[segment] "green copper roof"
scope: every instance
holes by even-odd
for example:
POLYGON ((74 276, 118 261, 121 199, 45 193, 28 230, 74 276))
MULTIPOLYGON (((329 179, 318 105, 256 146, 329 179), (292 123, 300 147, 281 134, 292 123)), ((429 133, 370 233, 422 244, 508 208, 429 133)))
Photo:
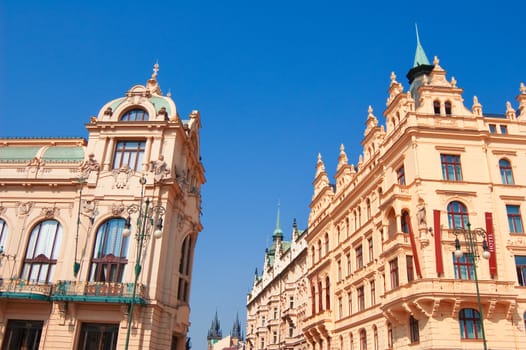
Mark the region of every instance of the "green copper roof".
POLYGON ((154 105, 155 109, 157 112, 163 107, 165 107, 166 111, 169 114, 167 115, 171 115, 170 105, 165 97, 156 96, 152 96, 150 99, 150 102, 154 105))
POLYGON ((0 162, 22 162, 31 160, 35 157, 40 147, 0 147, 0 162))
POLYGON ((84 151, 82 147, 74 146, 55 146, 50 148, 46 150, 42 157, 43 160, 51 162, 73 162, 82 161, 84 158, 84 151))
POLYGON ((417 46, 415 54, 414 63, 413 67, 416 67, 422 65, 430 65, 430 63, 426 55, 422 46, 421 45, 419 38, 418 28, 416 24, 415 25, 416 30, 417 46))

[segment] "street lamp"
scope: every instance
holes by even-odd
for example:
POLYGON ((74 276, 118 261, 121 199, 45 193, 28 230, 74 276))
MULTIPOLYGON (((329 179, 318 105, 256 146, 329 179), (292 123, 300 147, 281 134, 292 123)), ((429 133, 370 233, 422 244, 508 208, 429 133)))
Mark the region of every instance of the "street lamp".
POLYGON ((483 251, 481 255, 486 260, 490 258, 491 254, 488 248, 487 233, 484 229, 480 228, 471 229, 471 224, 467 222, 467 229, 456 229, 452 232, 455 236, 455 249, 454 256, 459 259, 464 255, 461 249, 460 241, 458 237, 459 235, 463 236, 469 253, 468 258, 473 266, 477 298, 483 342, 484 349, 487 350, 487 346, 483 318, 483 313, 480 294, 477 272, 477 265, 475 261, 479 259, 478 250, 478 238, 482 239, 482 247, 483 251))
POLYGON ((141 195, 140 204, 131 204, 126 209, 128 213, 122 233, 125 238, 131 236, 131 216, 137 214, 136 229, 135 238, 137 242, 136 261, 134 271, 135 277, 133 287, 132 297, 129 308, 127 332, 125 345, 125 349, 128 349, 132 321, 138 281, 141 270, 141 261, 143 248, 148 242, 152 235, 157 239, 162 237, 163 219, 166 209, 159 205, 151 205, 149 198, 144 199, 144 187, 147 181, 145 177, 140 177, 141 191, 141 195))

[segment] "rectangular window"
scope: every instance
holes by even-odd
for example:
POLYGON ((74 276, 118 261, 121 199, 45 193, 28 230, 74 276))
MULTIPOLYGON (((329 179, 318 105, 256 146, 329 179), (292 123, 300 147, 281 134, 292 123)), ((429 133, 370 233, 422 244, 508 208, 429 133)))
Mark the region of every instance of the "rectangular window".
POLYGON ((409 319, 410 335, 410 340, 412 344, 414 343, 418 343, 419 341, 419 327, 418 320, 417 320, 411 315, 409 319))
POLYGON ((351 258, 350 254, 348 254, 346 255, 347 265, 347 276, 350 276, 351 272, 352 274, 351 258))
POLYGON ((83 323, 81 329, 79 341, 79 345, 77 349, 82 350, 100 349, 105 350, 111 350, 116 349, 119 328, 118 324, 110 324, 88 323, 83 323))
POLYGON ((277 332, 275 331, 273 331, 273 344, 277 344, 278 343, 278 339, 277 332))
POLYGON ((508 221, 510 233, 524 233, 521 215, 520 212, 520 206, 518 205, 506 205, 506 208, 508 221))
POLYGON ((507 126, 505 125, 500 125, 500 130, 501 134, 506 134, 508 133, 507 128, 507 126))
POLYGON ((358 307, 358 311, 361 311, 365 309, 365 300, 364 291, 364 287, 363 285, 357 288, 358 307))
POLYGON ((406 185, 405 174, 405 169, 403 165, 402 167, 398 168, 397 171, 397 181, 399 185, 406 185))
POLYGON ((125 166, 132 170, 139 171, 141 167, 143 160, 145 149, 145 141, 119 141, 116 145, 115 149, 113 165, 113 169, 118 169, 125 166))
POLYGON ((294 298, 295 297, 291 296, 289 298, 289 307, 290 309, 294 308, 294 298))
POLYGON ((44 321, 22 320, 8 320, 6 329, 4 335, 2 349, 9 350, 17 350, 21 349, 34 350, 38 350, 44 321))
POLYGON ((370 282, 370 287, 371 301, 371 305, 375 305, 376 303, 376 295, 375 286, 375 282, 376 281, 372 280, 370 282))
POLYGON ((342 297, 339 297, 338 300, 338 319, 341 319, 343 316, 343 301, 342 297))
POLYGON ((337 263, 337 267, 338 281, 341 281, 342 279, 342 273, 341 260, 338 260, 337 263))
POLYGON ((273 319, 275 320, 278 319, 278 308, 275 307, 273 310, 273 317, 274 315, 273 319))
POLYGON ((474 279, 475 272, 473 262, 472 255, 468 253, 464 253, 461 258, 456 258, 453 252, 453 265, 454 267, 455 279, 459 279, 470 280, 474 279))
POLYGON ((368 239, 368 243, 369 257, 369 262, 372 262, 374 258, 373 241, 372 237, 368 239))
POLYGON ((389 262, 390 270, 391 288, 393 289, 398 287, 399 285, 398 263, 397 257, 389 262))
POLYGON ((293 337, 294 330, 294 326, 291 324, 289 324, 289 329, 288 327, 289 333, 289 337, 293 337))
POLYGON ((350 292, 347 293, 348 307, 348 314, 349 316, 352 315, 352 293, 350 292))
POLYGON ((516 271, 517 271, 518 284, 521 286, 526 286, 526 256, 515 256, 516 271))
POLYGON ((363 254, 362 245, 359 245, 356 249, 355 251, 356 255, 356 268, 359 269, 363 268, 363 254))
POLYGON ((489 124, 489 132, 493 134, 495 134, 497 129, 495 124, 489 124))
POLYGON ((451 181, 462 181, 462 174, 461 169, 460 156, 456 155, 447 155, 441 154, 441 162, 443 179, 451 181))
POLYGON ((409 255, 407 256, 406 257, 406 263, 407 277, 407 281, 410 282, 414 280, 414 274, 413 261, 413 257, 409 255))

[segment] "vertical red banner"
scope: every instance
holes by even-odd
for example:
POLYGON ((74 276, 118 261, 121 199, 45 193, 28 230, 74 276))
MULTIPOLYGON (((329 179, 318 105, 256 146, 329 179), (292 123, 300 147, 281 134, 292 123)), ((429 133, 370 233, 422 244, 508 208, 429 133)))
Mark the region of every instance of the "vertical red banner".
POLYGON ((406 215, 406 224, 407 222, 409 232, 411 245, 413 254, 413 258, 417 275, 420 278, 422 278, 422 275, 416 245, 416 243, 413 232, 410 218, 407 212, 404 212, 404 215, 406 215))
POLYGON ((440 210, 433 210, 433 216, 434 228, 433 226, 434 235, 435 251, 436 269, 437 275, 440 277, 444 272, 441 242, 441 237, 440 214, 440 210))
POLYGON ((489 264, 489 270, 491 277, 497 274, 496 252, 495 243, 495 237, 493 228, 493 224, 492 213, 486 212, 485 215, 486 230, 487 236, 488 249, 490 253, 489 264))

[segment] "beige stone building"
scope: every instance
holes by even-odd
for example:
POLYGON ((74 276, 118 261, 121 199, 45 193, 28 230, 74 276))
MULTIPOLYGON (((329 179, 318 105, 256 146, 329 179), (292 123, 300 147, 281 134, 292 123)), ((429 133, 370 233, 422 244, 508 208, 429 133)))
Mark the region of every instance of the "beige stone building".
POLYGON ((1 250, 0 323, 0 341, 4 349, 185 349, 189 324, 189 301, 194 247, 200 230, 201 187, 205 181, 199 146, 200 115, 194 110, 186 121, 181 119, 170 95, 163 95, 157 83, 158 65, 145 85, 135 85, 122 97, 108 102, 86 123, 89 138, 0 138, 0 240, 1 250))
POLYGON ((263 270, 261 274, 256 270, 252 288, 247 297, 247 321, 245 350, 266 349, 274 349, 303 350, 308 348, 302 332, 303 322, 306 316, 306 308, 308 300, 308 295, 306 275, 307 270, 306 257, 307 259, 306 232, 298 229, 294 221, 291 241, 285 241, 283 233, 280 227, 279 210, 276 228, 273 234, 273 242, 270 248, 266 249, 263 270))
POLYGON ((310 350, 444 349, 524 349, 526 342, 525 316, 526 308, 526 236, 522 217, 526 210, 526 88, 521 84, 516 111, 509 102, 503 104, 504 115, 487 115, 475 96, 470 107, 465 106, 463 92, 454 77, 448 78, 436 57, 431 65, 418 41, 414 66, 407 75, 410 85, 407 91, 392 72, 385 112, 385 126, 380 126, 371 107, 368 112, 362 145, 363 149, 356 166, 349 163, 342 144, 335 174, 335 184, 331 184, 322 159, 318 158, 307 236, 308 250, 308 276, 310 295, 307 315, 303 322, 303 331, 310 350))

